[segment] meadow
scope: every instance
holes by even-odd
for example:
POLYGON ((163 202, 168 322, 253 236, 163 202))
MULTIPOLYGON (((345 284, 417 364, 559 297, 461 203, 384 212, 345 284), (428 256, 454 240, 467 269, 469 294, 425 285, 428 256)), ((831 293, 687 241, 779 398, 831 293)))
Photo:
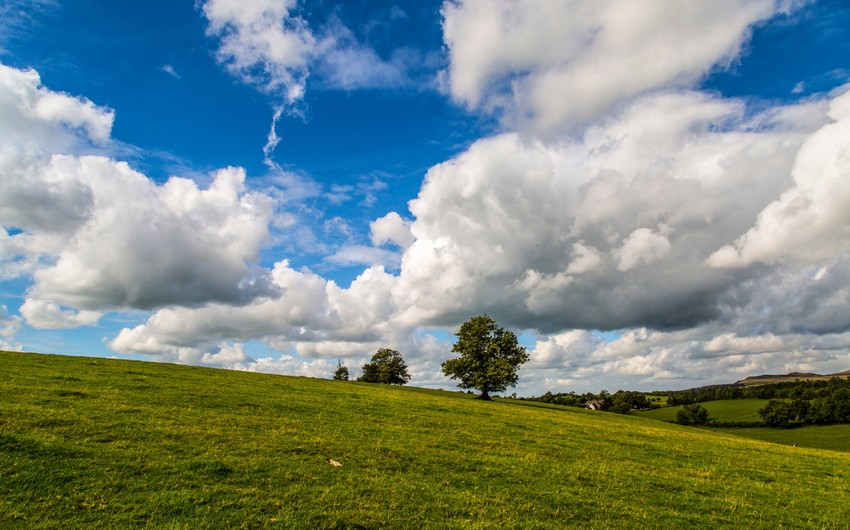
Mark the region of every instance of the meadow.
MULTIPOLYGON (((709 421, 732 422, 756 422, 761 423, 762 419, 757 412, 767 404, 769 400, 751 399, 737 399, 735 400, 719 400, 700 403, 709 413, 709 421)), ((673 406, 638 412, 639 416, 664 421, 675 421, 677 412, 682 409, 682 406, 673 406)))
POLYGON ((846 528, 850 515, 850 454, 776 444, 640 418, 508 399, 482 402, 465 393, 280 376, 131 361, 2 352, 0 360, 0 528, 117 528, 142 526, 176 528, 714 528, 746 525, 755 528, 846 528))
POLYGON ((850 425, 810 426, 786 429, 762 428, 744 428, 726 429, 725 431, 731 434, 785 445, 821 449, 836 451, 850 452, 850 425))
MULTIPOLYGON (((732 428, 712 429, 711 421, 730 422, 762 422, 757 410, 765 406, 768 400, 748 399, 720 400, 701 403, 709 412, 709 424, 703 428, 732 435, 761 440, 784 445, 836 451, 850 452, 850 425, 810 426, 787 429, 761 428, 732 428)), ((637 412, 638 416, 663 421, 675 421, 677 412, 682 406, 677 406, 637 412)))

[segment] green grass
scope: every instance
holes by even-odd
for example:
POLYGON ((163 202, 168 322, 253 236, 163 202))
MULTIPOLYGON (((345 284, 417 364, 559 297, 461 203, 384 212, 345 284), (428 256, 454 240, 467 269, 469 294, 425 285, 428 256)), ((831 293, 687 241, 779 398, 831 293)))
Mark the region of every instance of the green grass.
POLYGON ((832 425, 830 426, 811 426, 789 429, 755 428, 736 429, 728 430, 730 434, 791 446, 796 443, 798 447, 811 448, 850 452, 850 425, 832 425))
MULTIPOLYGON (((709 421, 734 422, 763 422, 757 411, 767 404, 768 400, 750 399, 742 399, 740 400, 722 400, 700 403, 709 413, 709 421)), ((667 407, 636 413, 642 417, 665 421, 675 421, 677 412, 682 409, 681 405, 673 407, 667 407)))
POLYGON ((633 417, 511 400, 480 402, 460 393, 236 372, 140 362, 10 353, 1 353, 0 366, 0 528, 113 528, 147 526, 157 528, 710 528, 746 525, 753 528, 846 528, 850 515, 850 454, 790 447, 633 417), (343 463, 338 469, 327 464, 330 457, 343 463))
POLYGON ((651 403, 663 406, 668 402, 669 396, 664 395, 652 394, 647 394, 646 396, 650 401, 651 403), (657 399, 659 401, 653 401, 657 399))

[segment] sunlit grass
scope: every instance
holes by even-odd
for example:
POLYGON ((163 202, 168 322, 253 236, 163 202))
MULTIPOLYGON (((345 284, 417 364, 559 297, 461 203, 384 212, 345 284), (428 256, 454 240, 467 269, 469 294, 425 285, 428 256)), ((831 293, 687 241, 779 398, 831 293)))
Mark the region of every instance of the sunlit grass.
POLYGON ((632 417, 510 400, 482 402, 460 393, 236 372, 149 363, 10 353, 1 353, 0 360, 0 528, 109 528, 133 526, 188 528, 280 527, 285 528, 555 528, 714 527, 744 525, 760 528, 797 527, 844 528, 850 517, 850 454, 787 447, 632 417), (328 458, 342 463, 341 468, 328 465, 328 458))

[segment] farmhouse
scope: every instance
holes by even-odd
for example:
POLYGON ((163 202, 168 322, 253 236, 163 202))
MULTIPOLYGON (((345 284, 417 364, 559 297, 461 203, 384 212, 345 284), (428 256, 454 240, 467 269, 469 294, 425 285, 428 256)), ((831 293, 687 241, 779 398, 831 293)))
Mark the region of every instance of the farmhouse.
POLYGON ((601 410, 603 405, 603 401, 599 400, 590 400, 584 403, 584 408, 591 410, 601 410))

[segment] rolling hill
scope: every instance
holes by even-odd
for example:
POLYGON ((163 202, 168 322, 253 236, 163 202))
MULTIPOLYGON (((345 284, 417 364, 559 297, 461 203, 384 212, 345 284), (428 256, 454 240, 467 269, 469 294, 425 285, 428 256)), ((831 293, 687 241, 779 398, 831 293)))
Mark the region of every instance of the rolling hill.
POLYGON ((834 377, 845 378, 850 378, 850 370, 824 375, 812 373, 793 372, 788 374, 767 374, 748 377, 735 383, 739 385, 757 385, 784 382, 792 382, 797 380, 804 381, 810 381, 827 380, 834 377))
POLYGON ((0 362, 0 528, 110 528, 136 526, 179 528, 563 528, 800 527, 845 528, 850 516, 850 454, 785 446, 633 417, 512 400, 478 401, 463 393, 280 376, 131 361, 2 352, 0 362))

